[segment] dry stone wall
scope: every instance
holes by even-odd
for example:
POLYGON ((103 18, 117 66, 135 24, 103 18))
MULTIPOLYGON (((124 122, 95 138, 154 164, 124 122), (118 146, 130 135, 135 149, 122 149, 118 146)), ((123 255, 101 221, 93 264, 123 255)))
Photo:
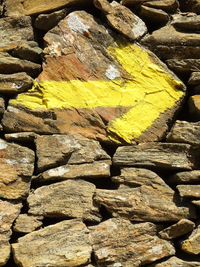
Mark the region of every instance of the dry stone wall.
POLYGON ((128 267, 195 267, 200 266, 200 134, 200 0, 125 0, 119 1, 93 0, 0 0, 0 266, 11 267, 71 267, 75 266, 128 267))

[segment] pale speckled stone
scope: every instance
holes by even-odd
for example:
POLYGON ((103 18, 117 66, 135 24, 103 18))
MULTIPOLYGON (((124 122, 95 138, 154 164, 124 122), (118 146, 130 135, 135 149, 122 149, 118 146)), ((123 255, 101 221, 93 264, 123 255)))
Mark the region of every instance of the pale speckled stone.
POLYGON ((90 258, 92 250, 89 239, 89 232, 85 225, 81 222, 77 220, 67 220, 56 224, 45 227, 45 228, 28 234, 23 237, 19 238, 17 243, 12 244, 12 247, 16 264, 22 267, 41 267, 46 266, 59 267, 63 266, 68 267, 81 266, 90 262, 90 258))
POLYGON ((41 220, 44 218, 41 216, 30 216, 26 214, 20 214, 16 220, 13 228, 15 232, 25 233, 29 233, 37 229, 43 225, 43 222, 41 220))
POLYGON ((187 239, 181 242, 181 249, 185 252, 191 254, 198 255, 200 252, 200 241, 199 243, 200 237, 200 226, 198 225, 189 236, 187 239))

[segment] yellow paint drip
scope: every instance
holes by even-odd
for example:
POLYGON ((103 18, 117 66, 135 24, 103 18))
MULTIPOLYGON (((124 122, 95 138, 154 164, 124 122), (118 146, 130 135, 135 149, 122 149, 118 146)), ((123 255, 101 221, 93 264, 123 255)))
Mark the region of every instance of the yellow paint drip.
POLYGON ((132 107, 129 111, 110 123, 108 127, 108 132, 111 138, 117 142, 118 138, 113 137, 113 133, 129 143, 140 136, 160 115, 160 114, 173 107, 176 103, 184 94, 181 90, 184 86, 180 81, 176 80, 160 66, 153 63, 150 58, 149 54, 138 46, 131 44, 115 47, 109 47, 108 51, 112 56, 116 58, 121 65, 131 76, 130 80, 121 79, 106 81, 102 80, 98 81, 81 81, 77 80, 65 81, 43 81, 38 84, 36 82, 32 89, 25 93, 19 94, 16 100, 12 100, 10 104, 17 105, 22 105, 32 109, 45 108, 43 109, 64 108, 86 108, 91 109, 99 107, 114 107, 119 106, 132 107))

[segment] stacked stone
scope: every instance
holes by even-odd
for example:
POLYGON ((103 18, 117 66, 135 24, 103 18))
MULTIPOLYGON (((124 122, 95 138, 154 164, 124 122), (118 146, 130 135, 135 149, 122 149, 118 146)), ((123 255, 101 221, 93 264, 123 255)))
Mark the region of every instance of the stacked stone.
POLYGON ((120 4, 114 1, 110 3, 106 0, 83 1, 79 0, 0 0, 0 110, 1 128, 0 151, 0 266, 12 267, 16 266, 25 267, 97 266, 128 267, 150 266, 161 267, 200 266, 200 233, 199 218, 200 196, 200 121, 199 91, 200 81, 199 75, 200 25, 200 1, 194 0, 185 1, 169 0, 160 1, 144 0, 123 0, 120 4))

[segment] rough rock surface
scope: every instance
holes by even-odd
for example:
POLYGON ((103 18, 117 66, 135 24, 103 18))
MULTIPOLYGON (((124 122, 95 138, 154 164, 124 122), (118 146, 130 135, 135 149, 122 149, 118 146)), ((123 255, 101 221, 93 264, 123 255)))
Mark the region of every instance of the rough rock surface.
POLYGON ((164 239, 169 240, 179 237, 186 234, 190 232, 194 229, 195 225, 192 221, 185 219, 183 219, 181 220, 175 224, 172 225, 159 232, 160 237, 164 239))
POLYGON ((180 172, 179 172, 171 176, 167 179, 167 182, 171 184, 186 184, 184 183, 189 184, 194 182, 198 182, 197 183, 200 181, 200 170, 192 170, 194 171, 180 172))
POLYGON ((200 71, 200 59, 189 58, 183 59, 175 59, 177 58, 173 59, 166 60, 168 67, 176 73, 183 76, 185 75, 189 75, 193 72, 197 72, 200 71))
POLYGON ((140 38, 145 34, 147 33, 147 28, 144 22, 137 16, 132 13, 129 9, 115 1, 114 0, 111 4, 106 0, 94 0, 94 3, 96 7, 102 11, 105 15, 108 22, 110 26, 130 39, 134 41, 140 38))
POLYGON ((146 144, 142 144, 130 146, 123 146, 118 148, 113 158, 113 163, 116 165, 128 166, 139 167, 147 167, 158 169, 183 170, 190 170, 196 166, 195 160, 195 154, 192 150, 191 146, 187 144, 175 143, 148 143, 146 144))
POLYGON ((14 221, 18 216, 20 212, 20 210, 22 206, 21 204, 16 204, 6 201, 0 200, 0 266, 4 266, 7 262, 10 256, 10 246, 9 242, 12 232, 11 228, 14 221))
POLYGON ((193 231, 189 237, 185 240, 181 242, 181 249, 186 252, 190 254, 192 254, 196 255, 200 253, 200 245, 199 241, 200 237, 200 226, 197 226, 197 228, 193 230, 193 231))
POLYGON ((51 266, 58 267, 65 266, 67 267, 80 266, 89 262, 91 254, 92 248, 89 241, 89 232, 85 225, 81 222, 76 220, 67 220, 56 224, 48 226, 43 229, 33 232, 22 237, 18 239, 18 243, 12 244, 15 262, 23 267, 44 266, 51 266))
POLYGON ((44 171, 44 170, 66 164, 66 163, 74 165, 75 164, 92 163, 95 161, 110 160, 109 156, 102 148, 99 142, 82 137, 83 136, 61 135, 41 136, 37 135, 35 139, 36 148, 37 164, 37 171, 44 171))
POLYGON ((200 95, 195 95, 190 97, 188 102, 189 112, 193 118, 198 119, 200 118, 200 95))
POLYGON ((164 11, 160 9, 153 8, 146 6, 142 5, 140 9, 140 14, 141 18, 145 20, 146 21, 151 21, 151 23, 157 23, 159 26, 165 24, 169 21, 169 14, 164 11))
POLYGON ((173 200, 174 195, 172 193, 160 191, 149 186, 142 185, 142 186, 134 188, 122 185, 117 190, 113 190, 97 189, 95 199, 98 204, 104 206, 112 215, 114 217, 122 216, 123 217, 133 221, 150 221, 154 222, 167 221, 177 221, 183 218, 189 218, 195 216, 193 213, 193 210, 190 210, 186 207, 181 207, 176 205, 173 200))
POLYGON ((200 123, 198 122, 194 123, 185 121, 181 121, 177 120, 167 137, 168 142, 181 143, 186 143, 195 145, 199 145, 200 143, 200 123))
POLYGON ((161 263, 159 263, 151 265, 151 267, 199 267, 199 262, 189 261, 185 261, 176 257, 171 257, 171 258, 161 263))
POLYGON ((194 85, 192 86, 199 85, 200 83, 200 72, 193 72, 190 77, 189 81, 188 82, 189 85, 194 85))
POLYGON ((29 214, 30 214, 48 217, 63 218, 79 218, 88 221, 98 222, 101 221, 101 217, 99 213, 98 207, 93 203, 93 198, 95 191, 95 185, 91 183, 81 180, 68 180, 66 181, 57 183, 41 187, 30 193, 27 199, 29 207, 29 214))
POLYGON ((34 161, 35 159, 33 151, 25 147, 20 146, 16 144, 12 144, 7 142, 0 138, 0 197, 8 199, 14 199, 23 198, 27 196, 29 192, 30 188, 30 183, 31 177, 33 173, 34 167, 34 161))
POLYGON ((0 93, 3 94, 15 94, 17 93, 26 91, 26 90, 31 88, 33 83, 33 79, 30 76, 23 72, 19 73, 11 74, 0 74, 0 93))
POLYGON ((30 216, 26 214, 20 214, 16 220, 14 225, 13 230, 16 232, 24 233, 28 233, 32 232, 37 229, 44 224, 42 222, 41 220, 44 218, 41 216, 30 216))
POLYGON ((140 266, 162 258, 167 256, 174 255, 175 251, 172 245, 168 242, 157 237, 156 234, 156 227, 153 223, 149 223, 131 224, 128 220, 113 218, 92 227, 91 228, 91 241, 93 244, 93 246, 95 257, 99 266, 140 266))
POLYGON ((178 109, 183 99, 185 87, 181 81, 168 70, 164 64, 150 52, 139 46, 120 39, 110 30, 108 31, 106 27, 97 23, 91 15, 83 11, 76 11, 71 13, 54 28, 47 33, 44 38, 46 46, 45 50, 46 60, 43 65, 43 71, 34 87, 26 93, 18 95, 17 99, 10 101, 10 107, 14 106, 21 109, 6 112, 3 121, 4 128, 11 132, 22 131, 34 131, 38 133, 45 133, 80 134, 93 139, 104 141, 113 141, 119 143, 129 143, 153 141, 161 139, 168 128, 168 124, 178 109), (46 118, 44 114, 52 114, 46 118), (79 52, 75 51, 78 46, 79 52), (141 108, 145 111, 140 113, 141 108), (162 90, 159 89, 162 83, 162 90), (42 111, 42 116, 38 116, 42 111), (21 121, 23 116, 23 124, 21 121))
POLYGON ((176 187, 181 197, 192 198, 199 198, 200 200, 200 185, 177 185, 177 187, 176 187))

